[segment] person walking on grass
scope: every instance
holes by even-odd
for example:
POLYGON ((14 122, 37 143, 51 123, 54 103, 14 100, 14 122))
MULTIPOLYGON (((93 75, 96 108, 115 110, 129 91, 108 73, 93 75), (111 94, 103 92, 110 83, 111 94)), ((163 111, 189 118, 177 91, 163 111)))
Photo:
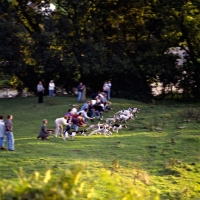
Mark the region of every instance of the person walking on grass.
POLYGON ((5 131, 6 129, 5 133, 7 141, 7 146, 9 151, 15 151, 14 142, 13 126, 12 119, 13 121, 13 115, 9 114, 7 117, 7 120, 5 122, 5 131))
POLYGON ((40 129, 39 135, 38 135, 37 139, 41 138, 43 140, 47 140, 50 138, 48 138, 50 135, 51 131, 48 131, 46 128, 46 126, 48 122, 46 119, 43 119, 43 123, 40 129))
POLYGON ((6 148, 4 146, 5 130, 4 116, 2 115, 0 115, 0 149, 2 150, 6 150, 6 148))

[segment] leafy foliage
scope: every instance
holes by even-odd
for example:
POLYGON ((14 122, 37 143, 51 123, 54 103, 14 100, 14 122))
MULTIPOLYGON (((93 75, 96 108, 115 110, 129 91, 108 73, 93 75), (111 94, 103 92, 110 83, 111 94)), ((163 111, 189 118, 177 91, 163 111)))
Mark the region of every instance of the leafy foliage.
POLYGON ((105 80, 111 79, 113 82, 113 91, 116 96, 142 100, 148 102, 152 100, 151 87, 151 83, 160 82, 163 84, 163 88, 175 86, 182 89, 184 97, 200 97, 199 46, 199 15, 199 1, 180 1, 178 2, 170 0, 164 1, 109 0, 86 0, 80 1, 74 0, 64 1, 66 0, 43 1, 42 5, 40 0, 32 1, 32 5, 28 5, 26 0, 19 1, 17 0, 3 0, 1 4, 0 13, 0 26, 1 30, 0 39, 0 62, 3 74, 11 74, 17 77, 23 84, 17 88, 26 86, 33 92, 39 79, 48 84, 50 79, 54 79, 57 85, 63 86, 69 91, 81 80, 95 92, 100 88, 105 80), (186 61, 184 65, 180 66, 176 65, 177 56, 166 54, 170 47, 180 47, 188 53, 185 56, 186 61), (47 15, 50 1, 56 5, 56 10, 47 15), (47 8, 41 11, 42 6, 47 8))
POLYGON ((59 175, 59 177, 55 176, 51 170, 46 171, 44 176, 38 172, 34 172, 34 174, 27 176, 24 174, 22 169, 18 174, 19 178, 19 182, 16 184, 6 184, 0 183, 1 199, 7 200, 16 199, 24 200, 27 199, 41 200, 72 199, 102 199, 102 196, 96 191, 95 187, 97 182, 102 182, 106 187, 107 191, 107 195, 103 197, 103 199, 127 199, 125 200, 134 199, 142 199, 146 198, 154 200, 159 200, 159 195, 157 190, 153 191, 150 195, 150 191, 146 191, 134 185, 130 182, 125 181, 115 174, 116 175, 112 175, 109 171, 104 170, 99 173, 98 177, 89 178, 83 178, 82 175, 84 167, 80 165, 76 165, 66 170, 59 175))

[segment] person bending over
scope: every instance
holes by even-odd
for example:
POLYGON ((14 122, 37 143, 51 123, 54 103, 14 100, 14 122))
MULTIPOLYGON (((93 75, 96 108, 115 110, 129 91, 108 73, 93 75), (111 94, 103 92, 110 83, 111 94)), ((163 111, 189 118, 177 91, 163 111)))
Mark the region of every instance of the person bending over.
POLYGON ((65 116, 61 118, 57 118, 54 123, 55 124, 55 128, 54 137, 57 137, 58 133, 60 136, 63 136, 63 125, 67 126, 70 124, 66 121, 68 120, 68 116, 66 114, 65 116))

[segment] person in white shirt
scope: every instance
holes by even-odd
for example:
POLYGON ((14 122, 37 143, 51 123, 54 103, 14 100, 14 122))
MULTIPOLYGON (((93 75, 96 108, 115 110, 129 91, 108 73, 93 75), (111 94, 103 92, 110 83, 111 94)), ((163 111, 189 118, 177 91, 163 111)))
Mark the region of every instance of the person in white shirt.
POLYGON ((6 150, 6 148, 4 146, 5 130, 4 116, 1 115, 0 118, 0 149, 2 150, 6 150))
POLYGON ((65 116, 61 118, 57 118, 54 123, 55 124, 55 128, 54 137, 57 137, 58 133, 60 136, 63 136, 63 125, 67 126, 70 125, 67 121, 68 120, 68 116, 66 114, 65 116))
POLYGON ((52 79, 49 83, 49 89, 48 87, 49 91, 49 97, 53 97, 54 95, 55 85, 53 80, 52 79))
POLYGON ((72 107, 71 114, 72 115, 73 115, 77 114, 78 110, 78 106, 76 104, 76 107, 75 105, 73 109, 72 107))

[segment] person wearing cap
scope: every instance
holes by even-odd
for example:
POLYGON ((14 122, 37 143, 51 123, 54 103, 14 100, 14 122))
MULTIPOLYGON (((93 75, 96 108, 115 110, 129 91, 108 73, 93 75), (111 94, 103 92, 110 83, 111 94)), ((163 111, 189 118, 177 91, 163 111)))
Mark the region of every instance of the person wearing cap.
POLYGON ((66 114, 65 116, 61 118, 57 118, 54 123, 55 124, 55 128, 54 137, 57 137, 58 133, 61 137, 63 134, 63 125, 67 126, 70 125, 67 121, 68 120, 68 116, 66 114))
POLYGON ((48 122, 47 119, 43 119, 43 123, 40 129, 39 135, 38 135, 37 139, 41 138, 43 140, 47 140, 50 135, 51 132, 49 131, 47 131, 46 126, 48 122))

